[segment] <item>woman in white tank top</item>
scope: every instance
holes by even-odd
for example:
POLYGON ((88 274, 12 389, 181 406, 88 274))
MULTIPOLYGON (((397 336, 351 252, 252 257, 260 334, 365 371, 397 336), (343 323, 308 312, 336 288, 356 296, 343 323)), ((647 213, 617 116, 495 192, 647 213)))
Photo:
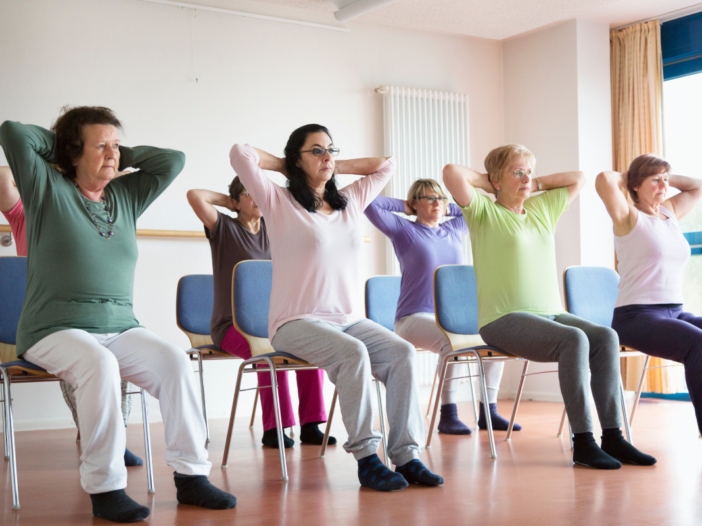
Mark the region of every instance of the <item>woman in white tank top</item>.
POLYGON ((618 333, 621 343, 650 355, 684 363, 687 383, 699 426, 702 433, 702 318, 683 311, 683 283, 685 267, 690 255, 690 247, 681 232, 678 221, 690 212, 702 196, 702 180, 670 174, 671 167, 664 159, 648 154, 636 158, 625 173, 603 172, 597 176, 596 188, 614 222, 615 248, 619 263, 620 283, 612 327, 618 333), (670 185, 681 192, 671 197, 667 196, 670 185), (623 191, 627 190, 634 203, 627 200, 623 191))

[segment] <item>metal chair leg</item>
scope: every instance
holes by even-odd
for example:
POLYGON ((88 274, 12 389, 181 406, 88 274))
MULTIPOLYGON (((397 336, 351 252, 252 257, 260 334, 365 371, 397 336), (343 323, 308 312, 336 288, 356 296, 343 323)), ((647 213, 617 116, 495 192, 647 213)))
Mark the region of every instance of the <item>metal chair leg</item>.
POLYGON ((472 405, 474 413, 474 420, 477 425, 479 418, 478 397, 474 387, 473 374, 471 368, 471 362, 466 364, 468 371, 468 375, 470 386, 472 402, 472 405))
POLYGON ((437 379, 439 375, 439 365, 437 362, 437 365, 435 373, 429 400, 427 410, 425 417, 428 418, 431 410, 432 401, 437 381, 437 379))
POLYGON ((427 449, 431 448, 431 443, 436 417, 438 411, 440 400, 440 394, 443 388, 448 361, 445 357, 439 359, 437 366, 437 372, 440 372, 438 388, 438 393, 435 399, 434 408, 428 432, 427 443, 425 447, 427 449))
POLYGON ((256 413, 257 405, 259 397, 259 390, 257 389, 255 393, 255 397, 253 407, 249 428, 253 428, 256 413))
MULTIPOLYGON (((482 395, 482 399, 486 401, 488 400, 487 387, 485 381, 484 369, 482 360, 478 352, 474 352, 478 363, 480 378, 482 395)), ((485 413, 491 451, 491 458, 496 459, 497 457, 491 419, 490 412, 486 410, 485 413)))
POLYGON ((325 454, 330 433, 331 426, 338 396, 337 390, 335 389, 328 418, 326 425, 324 437, 323 442, 320 448, 320 458, 324 458, 325 454))
POLYGON ((246 361, 243 361, 239 367, 239 373, 236 378, 236 386, 234 389, 234 400, 232 403, 232 412, 229 418, 229 427, 227 430, 227 440, 224 444, 224 456, 222 459, 222 468, 228 468, 227 461, 229 458, 229 446, 232 441, 232 429, 234 426, 234 418, 236 415, 236 407, 239 402, 239 391, 241 388, 241 377, 244 376, 244 369, 246 366, 246 361))
POLYGON ((0 373, 3 379, 3 387, 5 423, 5 432, 8 436, 10 459, 11 482, 12 492, 12 498, 13 502, 12 509, 20 509, 17 478, 16 454, 14 440, 14 430, 12 414, 11 381, 10 377, 5 368, 0 367, 0 373))
POLYGON ((629 423, 626 404, 624 387, 620 375, 620 390, 622 410, 624 423, 627 439, 631 444, 633 444, 630 425, 629 423))
POLYGON ((381 392, 380 381, 375 380, 376 386, 376 390, 378 402, 378 409, 380 422, 381 432, 381 438, 383 447, 384 455, 384 461, 385 465, 389 468, 391 467, 390 460, 387 448, 387 439, 385 422, 385 418, 383 408, 381 392))
POLYGON ((507 441, 511 440, 511 436, 513 429, 514 422, 516 417, 521 398, 529 364, 529 360, 525 360, 524 366, 514 404, 510 421, 505 440, 507 441))
POLYGON ((278 397, 276 371, 275 366, 270 358, 264 357, 265 360, 269 367, 269 371, 271 376, 271 389, 273 398, 277 429, 278 441, 282 475, 281 480, 288 481, 287 467, 285 454, 284 437, 278 397))
POLYGON ((574 445, 572 428, 569 421, 569 432, 570 448, 572 452, 574 449, 574 445))
POLYGON ((645 358, 644 366, 637 389, 634 402, 631 413, 629 424, 633 427, 633 423, 637 409, 641 394, 649 363, 651 357, 647 355, 645 358))
POLYGON ((5 417, 4 403, 4 390, 0 393, 3 397, 0 401, 3 405, 2 416, 2 425, 4 448, 4 457, 6 461, 10 459, 9 445, 8 432, 8 428, 5 417))
POLYGON ((562 417, 560 423, 559 429, 557 435, 557 437, 561 437, 562 435, 563 430, 567 414, 565 406, 564 407, 562 417))
POLYGON ((151 447, 150 438, 150 434, 146 396, 145 390, 142 387, 141 392, 143 420, 144 438, 146 462, 147 471, 148 493, 151 494, 155 493, 151 447))
POLYGON ((205 421, 206 433, 206 447, 210 442, 210 438, 208 421, 206 409, 206 404, 204 382, 203 369, 203 365, 201 353, 199 351, 196 353, 198 362, 198 368, 200 383, 201 397, 203 416, 205 421))
POLYGON ((77 431, 76 442, 80 442, 81 437, 80 430, 79 428, 77 431))

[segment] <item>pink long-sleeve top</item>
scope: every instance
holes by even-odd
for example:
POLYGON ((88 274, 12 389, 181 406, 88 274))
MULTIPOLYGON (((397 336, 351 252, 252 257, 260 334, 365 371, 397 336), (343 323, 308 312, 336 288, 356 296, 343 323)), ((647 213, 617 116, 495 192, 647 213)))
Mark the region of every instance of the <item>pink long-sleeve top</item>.
POLYGON ((259 166, 260 157, 252 146, 235 144, 230 151, 231 165, 262 212, 267 224, 273 270, 273 277, 268 326, 268 338, 272 340, 278 328, 289 321, 301 319, 313 319, 346 326, 364 319, 359 282, 359 259, 362 242, 361 220, 364 210, 381 191, 394 172, 394 160, 390 157, 375 173, 362 178, 340 190, 349 200, 345 210, 336 210, 328 215, 320 212, 310 213, 300 206, 288 190, 273 183, 259 166))

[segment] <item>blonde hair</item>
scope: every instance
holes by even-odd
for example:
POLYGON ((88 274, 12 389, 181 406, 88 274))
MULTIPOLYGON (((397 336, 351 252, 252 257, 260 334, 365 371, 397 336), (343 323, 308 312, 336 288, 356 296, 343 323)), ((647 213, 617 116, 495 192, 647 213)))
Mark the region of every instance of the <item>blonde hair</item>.
POLYGON ((500 183, 505 171, 515 157, 520 157, 529 161, 533 169, 535 168, 536 160, 532 152, 522 145, 514 144, 508 144, 492 150, 487 156, 484 162, 489 178, 492 183, 500 183))
POLYGON ((424 195, 425 195, 427 190, 431 190, 444 197, 447 197, 441 185, 435 179, 417 179, 411 186, 408 192, 407 201, 410 207, 415 210, 417 200, 424 195))

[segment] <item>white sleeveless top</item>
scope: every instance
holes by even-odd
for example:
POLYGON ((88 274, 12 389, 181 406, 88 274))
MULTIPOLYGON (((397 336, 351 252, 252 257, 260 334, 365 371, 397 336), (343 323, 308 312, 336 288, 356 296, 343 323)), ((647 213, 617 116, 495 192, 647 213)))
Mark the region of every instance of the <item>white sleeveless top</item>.
POLYGON ((614 236, 616 253, 619 261, 618 270, 620 275, 619 292, 615 307, 638 304, 683 304, 683 284, 685 268, 691 252, 690 247, 683 235, 674 214, 661 205, 659 211, 669 218, 665 220, 649 216, 639 211, 636 225, 630 233, 622 237, 614 236))

